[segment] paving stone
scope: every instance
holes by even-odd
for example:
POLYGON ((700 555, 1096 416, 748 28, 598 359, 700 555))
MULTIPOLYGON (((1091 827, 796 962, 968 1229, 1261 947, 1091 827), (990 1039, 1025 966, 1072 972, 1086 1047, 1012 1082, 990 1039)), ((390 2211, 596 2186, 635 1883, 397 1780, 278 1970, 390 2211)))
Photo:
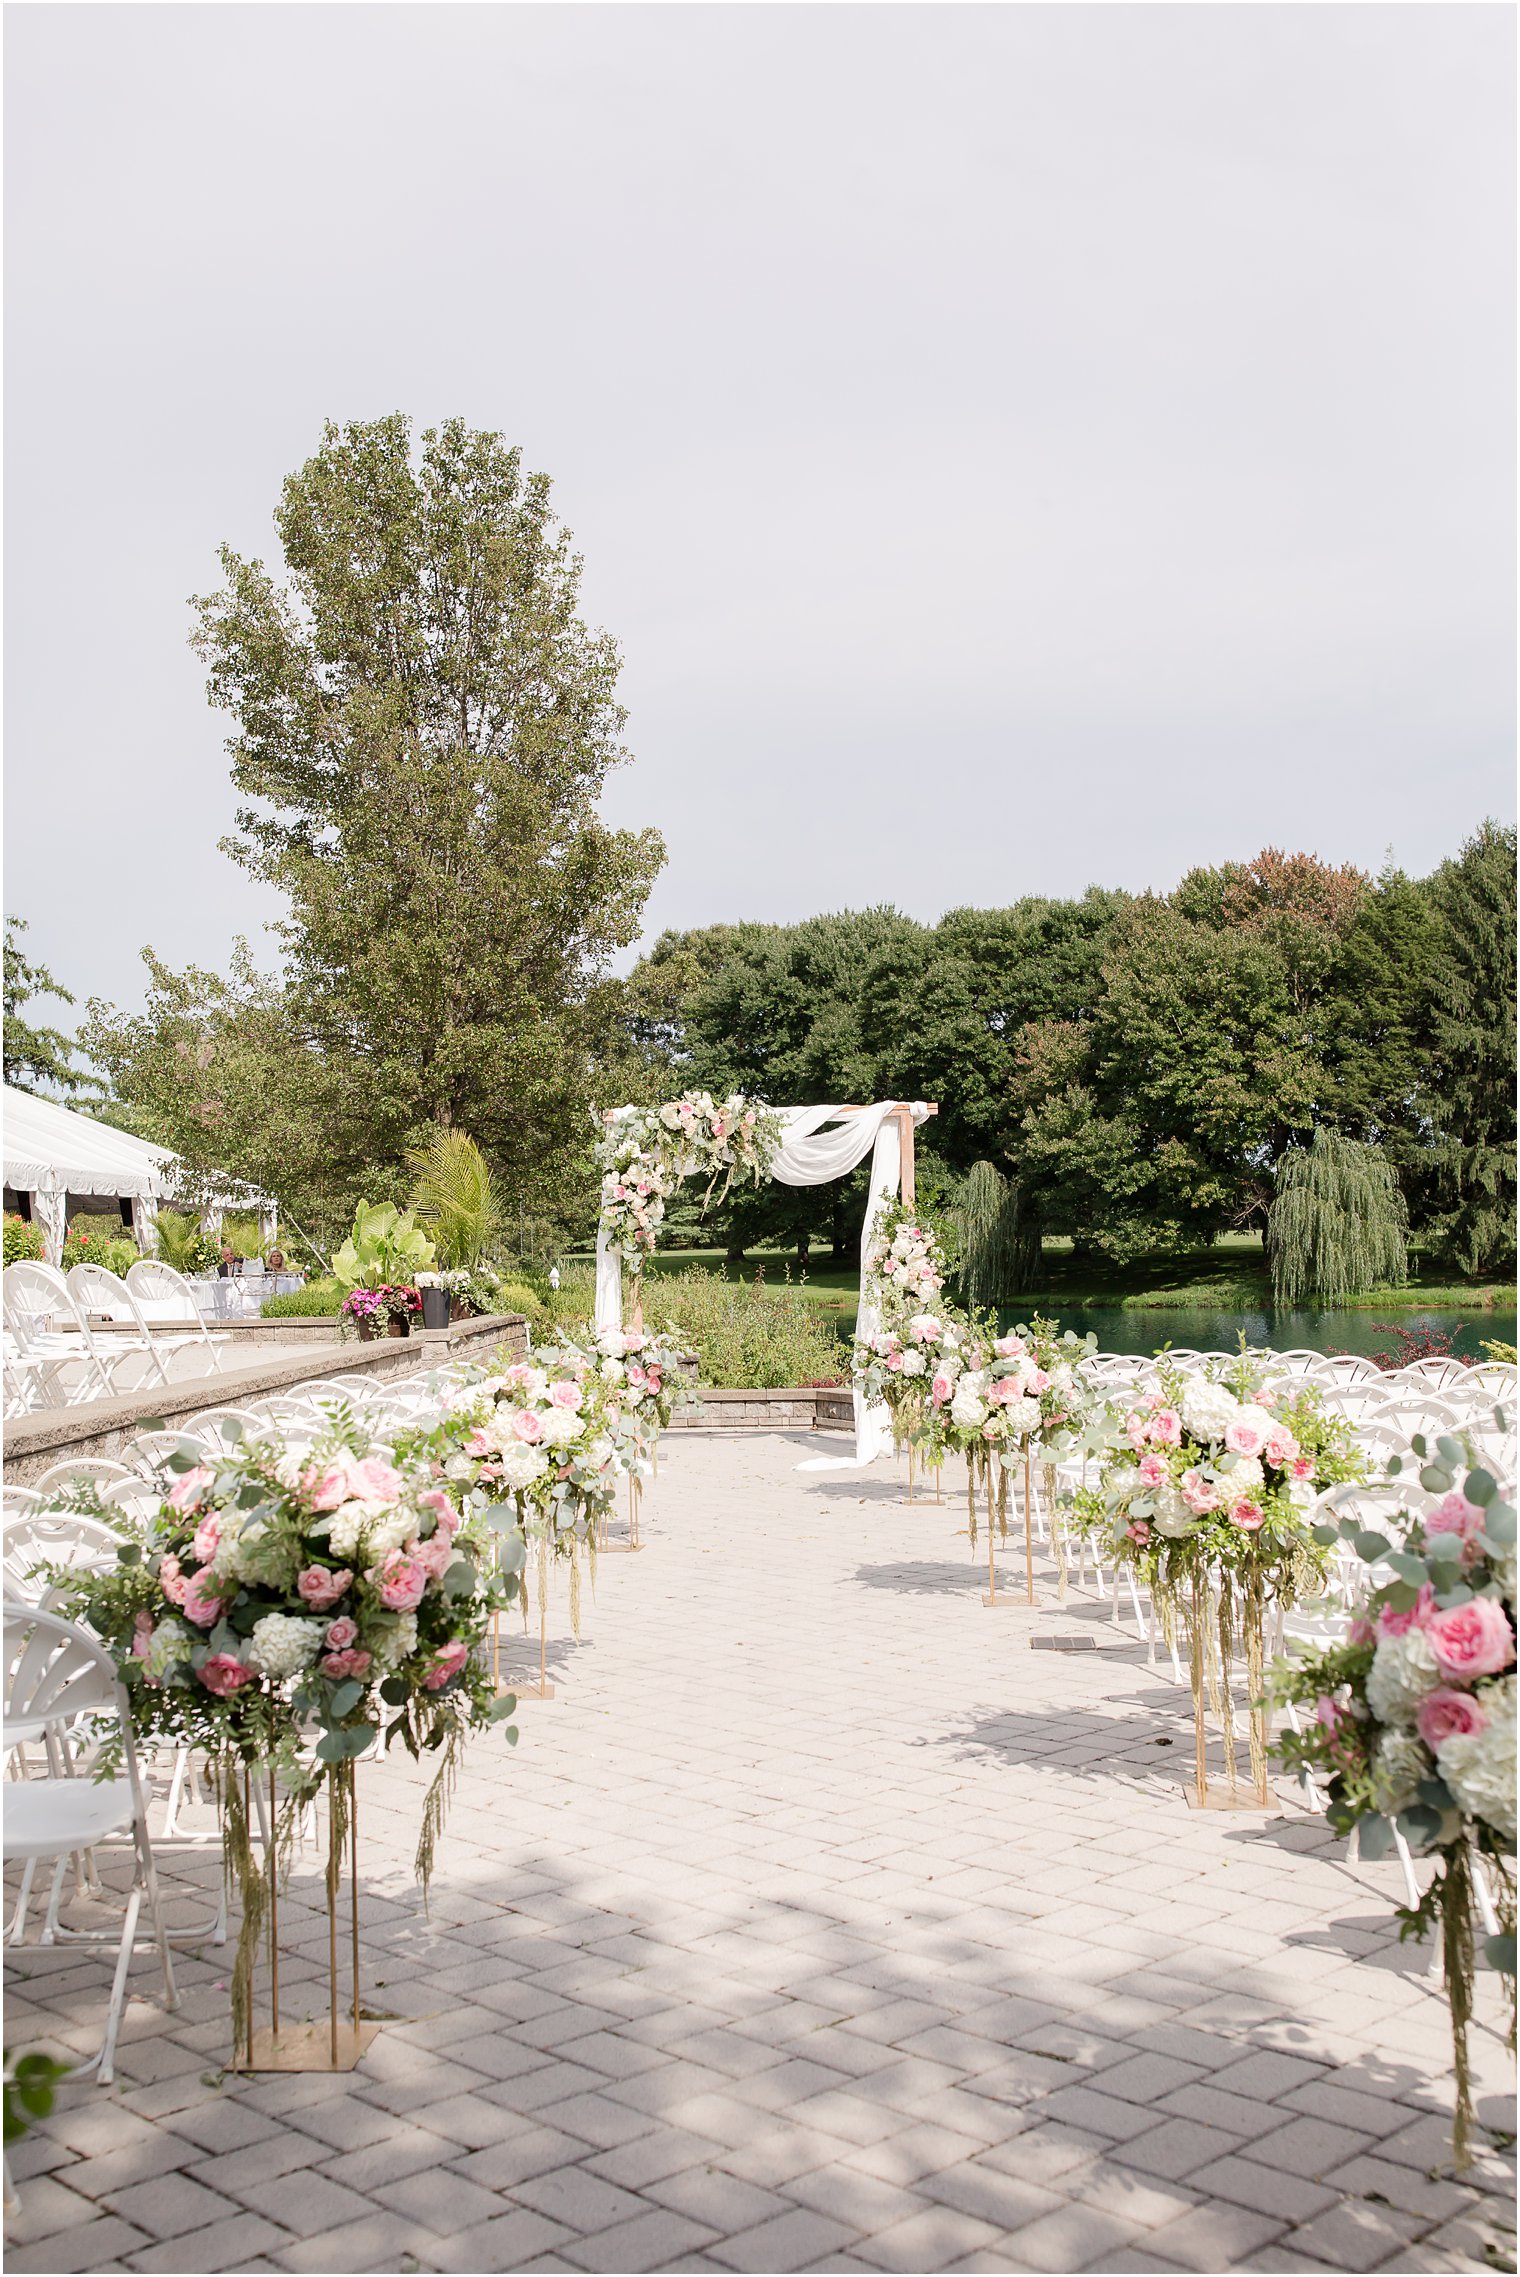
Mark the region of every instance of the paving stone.
POLYGON ((585 2236, 597 2234, 649 2210, 636 2195, 580 2167, 560 2167, 525 2179, 514 2187, 513 2194, 518 2201, 571 2231, 585 2236))
POLYGON ((1234 2205, 1217 2202, 1203 2204, 1148 2233, 1148 2247, 1182 2267, 1202 2272, 1231 2270, 1243 2257, 1281 2236, 1285 2225, 1278 2219, 1234 2205))
POLYGON ((446 2239, 428 2242, 427 2262, 438 2271, 461 2273, 461 2277, 486 2277, 486 2273, 517 2271, 535 2264, 535 2259, 569 2237, 562 2226, 526 2209, 518 2209, 446 2239))
POLYGON ((1224 2200, 1289 2223, 1302 2223, 1335 2201, 1336 2193, 1283 2168, 1264 2166, 1248 2156, 1229 2156, 1194 2170, 1188 2177, 1190 2187, 1203 2195, 1224 2200))
POLYGON ((260 2253, 288 2244, 288 2234, 271 2222, 250 2212, 240 2212, 200 2230, 191 2231, 132 2253, 126 2257, 128 2267, 144 2271, 188 2273, 188 2277, 204 2277, 204 2273, 245 2269, 260 2253))
POLYGON ((996 2226, 956 2208, 938 2204, 906 2218, 864 2240, 858 2248, 859 2259, 875 2269, 909 2272, 941 2269, 958 2262, 965 2255, 991 2247, 999 2236, 996 2226))
POLYGON ((824 2256, 845 2246, 855 2235, 846 2225, 800 2208, 717 2242, 712 2249, 715 2258, 726 2267, 746 2272, 785 2273, 813 2267, 824 2256))
POLYGON ((7 2247, 5 2258, 7 2271, 56 2273, 56 2277, 66 2277, 66 2273, 102 2271, 128 2253, 146 2246, 149 2241, 129 2223, 110 2216, 95 2219, 30 2244, 7 2247))
MULTIPOLYGON (((664 2270, 679 2263, 677 2257, 691 2257, 695 2248, 713 2241, 714 2230, 668 2209, 650 2209, 593 2237, 565 2246, 566 2261, 587 2270, 625 2272, 664 2270)), ((722 2267, 721 2263, 708 2261, 702 2257, 705 2266, 722 2267)))
POLYGON ((1012 2231, 1006 2242, 1027 2268, 1053 2273, 1082 2270, 1105 2262, 1109 2255, 1130 2246, 1143 2227, 1142 2223, 1078 2203, 1067 2203, 1012 2231))
POLYGON ((202 2227, 240 2210, 225 2197, 182 2174, 167 2174, 109 2193, 102 2201, 106 2208, 150 2237, 169 2238, 202 2227))
MULTIPOLYGON (((359 2218, 315 2235, 287 2242, 271 2254, 272 2261, 283 2270, 308 2273, 308 2277, 330 2277, 330 2273, 365 2271, 390 2271, 417 2266, 417 2240, 414 2228, 405 2218, 375 2210, 359 2218)), ((427 2248, 428 2263, 435 2264, 437 2249, 430 2243, 427 2248)), ((483 2261, 471 2265, 483 2272, 493 2265, 483 2261)))

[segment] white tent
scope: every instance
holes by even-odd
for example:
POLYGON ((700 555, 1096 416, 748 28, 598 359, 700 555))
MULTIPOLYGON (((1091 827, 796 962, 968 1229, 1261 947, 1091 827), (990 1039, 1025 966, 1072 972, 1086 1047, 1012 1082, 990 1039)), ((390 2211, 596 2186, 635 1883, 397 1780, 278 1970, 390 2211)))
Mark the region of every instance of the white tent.
MULTIPOLYGON (((181 1184, 179 1157, 169 1150, 72 1111, 58 1103, 5 1085, 3 1142, 5 1186, 29 1197, 33 1220, 42 1227, 49 1262, 61 1259, 69 1194, 106 1196, 131 1200, 134 1229, 141 1247, 152 1249, 158 1201, 174 1194, 181 1184)), ((260 1209, 261 1217, 273 1214, 268 1198, 240 1185, 230 1186, 209 1215, 219 1220, 222 1203, 233 1202, 260 1209)))

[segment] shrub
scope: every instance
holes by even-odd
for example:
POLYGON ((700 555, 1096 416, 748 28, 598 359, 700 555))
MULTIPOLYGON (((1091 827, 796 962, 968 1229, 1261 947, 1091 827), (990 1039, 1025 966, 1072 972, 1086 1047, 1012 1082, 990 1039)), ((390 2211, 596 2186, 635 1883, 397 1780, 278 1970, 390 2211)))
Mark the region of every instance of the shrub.
POLYGON ((280 1317, 337 1317, 347 1292, 339 1281, 333 1278, 319 1278, 306 1283, 300 1289, 266 1298, 261 1305, 261 1317, 265 1319, 280 1317))
POLYGON ((219 1259, 219 1244, 203 1231, 193 1217, 169 1208, 162 1208, 158 1215, 158 1252, 164 1263, 183 1275, 190 1276, 214 1272, 219 1259))
POLYGON ((41 1261, 44 1256, 44 1241, 41 1228, 35 1224, 29 1223, 18 1214, 6 1213, 4 1219, 4 1263, 7 1267, 14 1262, 30 1260, 41 1261))
POLYGON ((729 1282, 714 1274, 697 1268, 645 1282, 645 1315, 651 1326, 668 1327, 677 1344, 696 1353, 702 1382, 721 1388, 765 1388, 841 1382, 847 1373, 842 1343, 800 1289, 729 1282))
POLYGON ((62 1269, 67 1272, 77 1265, 88 1264, 100 1266, 122 1278, 139 1258, 135 1241, 123 1235, 118 1220, 95 1220, 95 1224, 115 1224, 114 1236, 81 1230, 88 1221, 77 1220, 67 1229, 62 1256, 62 1269))

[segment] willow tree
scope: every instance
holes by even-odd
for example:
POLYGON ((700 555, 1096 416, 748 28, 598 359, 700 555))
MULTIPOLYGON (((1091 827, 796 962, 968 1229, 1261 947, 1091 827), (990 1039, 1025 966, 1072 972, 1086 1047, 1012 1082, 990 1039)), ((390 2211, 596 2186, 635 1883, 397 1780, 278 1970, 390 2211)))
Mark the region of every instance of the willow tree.
POLYGON ((1022 1205, 1018 1182, 1007 1180, 993 1163, 982 1159, 973 1164, 962 1187, 959 1208, 962 1236, 961 1286, 964 1299, 969 1305, 995 1307, 1017 1297, 1040 1260, 1039 1232, 1022 1205))
POLYGON ((1308 1148, 1292 1147, 1281 1159, 1266 1233, 1275 1304, 1289 1308, 1311 1299, 1334 1305, 1366 1289, 1400 1284, 1407 1279, 1407 1214, 1395 1173, 1380 1148, 1321 1127, 1308 1148))

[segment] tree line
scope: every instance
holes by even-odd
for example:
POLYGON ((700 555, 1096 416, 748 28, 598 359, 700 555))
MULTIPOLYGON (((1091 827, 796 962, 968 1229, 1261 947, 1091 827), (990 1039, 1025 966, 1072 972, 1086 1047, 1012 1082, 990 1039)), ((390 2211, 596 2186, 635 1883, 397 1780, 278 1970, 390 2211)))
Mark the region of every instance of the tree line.
MULTIPOLYGON (((1249 861, 1191 871, 1168 896, 1092 888, 1078 899, 1025 898, 1001 910, 958 909, 925 926, 886 906, 783 925, 729 924, 663 935, 629 980, 630 1035, 653 1084, 756 1091, 776 1101, 924 1096, 940 1103, 927 1143, 942 1170, 962 1179, 978 1161, 998 1165, 1013 1186, 1023 1242, 1053 1233, 1118 1264, 1145 1253, 1193 1249, 1228 1231, 1264 1234, 1281 1164, 1323 1129, 1380 1149, 1401 1188, 1415 1241, 1467 1274, 1495 1274, 1513 1261, 1515 1244, 1515 832, 1486 822, 1455 855, 1418 880, 1391 868, 1378 877, 1270 848, 1249 861)), ((730 1210, 730 1234, 824 1240, 842 1233, 849 1214, 827 1189, 742 1196, 730 1210)))

